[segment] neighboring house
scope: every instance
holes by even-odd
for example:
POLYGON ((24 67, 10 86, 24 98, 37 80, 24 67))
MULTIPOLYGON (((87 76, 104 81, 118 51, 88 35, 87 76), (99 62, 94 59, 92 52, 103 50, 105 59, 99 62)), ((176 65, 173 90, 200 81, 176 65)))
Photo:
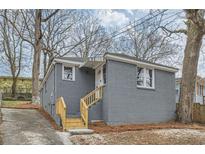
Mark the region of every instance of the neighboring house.
MULTIPOLYGON (((18 77, 16 88, 16 97, 18 98, 31 99, 32 87, 32 78, 24 77, 18 77)), ((11 98, 12 94, 11 96, 12 90, 12 85, 13 81, 11 76, 0 76, 0 90, 2 93, 2 95, 3 99, 7 98, 11 98)))
MULTIPOLYGON (((193 101, 195 103, 205 104, 205 78, 203 78, 199 76, 196 77, 195 89, 193 101)), ((181 78, 177 78, 176 81, 176 103, 180 102, 179 101, 180 92, 181 78)))
POLYGON ((129 124, 133 123, 137 124, 165 122, 175 118, 175 112, 176 108, 175 99, 175 73, 178 69, 158 64, 137 60, 133 57, 122 54, 106 53, 101 60, 99 59, 90 59, 85 62, 80 58, 69 57, 55 58, 50 66, 40 87, 41 104, 46 111, 50 113, 57 123, 60 124, 60 120, 56 113, 56 101, 61 95, 64 99, 67 107, 67 117, 78 117, 82 116, 80 104, 81 98, 87 95, 88 102, 92 102, 100 94, 96 92, 92 96, 87 94, 99 87, 103 85, 103 96, 100 102, 97 98, 97 103, 93 103, 89 110, 89 121, 102 120, 106 123, 111 125, 122 124, 129 124))

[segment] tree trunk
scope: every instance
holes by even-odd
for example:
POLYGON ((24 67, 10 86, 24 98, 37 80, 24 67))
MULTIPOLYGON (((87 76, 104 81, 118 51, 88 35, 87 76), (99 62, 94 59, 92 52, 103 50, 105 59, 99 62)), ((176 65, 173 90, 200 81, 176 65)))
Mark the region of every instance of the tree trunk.
POLYGON ((16 94, 16 89, 17 79, 18 78, 14 77, 13 77, 12 81, 13 79, 12 88, 12 97, 15 98, 16 94))
POLYGON ((42 14, 40 9, 37 9, 35 12, 35 37, 34 52, 33 61, 32 78, 32 103, 40 103, 39 90, 39 81, 40 67, 40 63, 41 47, 41 36, 42 38, 41 29, 41 16, 42 14))
POLYGON ((44 59, 43 63, 44 67, 44 77, 46 75, 47 69, 47 54, 48 53, 44 52, 44 59))
POLYGON ((204 22, 203 21, 203 16, 197 15, 198 12, 195 10, 197 12, 187 10, 186 14, 188 19, 187 24, 187 40, 185 49, 184 54, 183 66, 182 75, 181 87, 180 100, 180 106, 179 110, 178 115, 179 120, 184 123, 191 123, 192 121, 192 107, 196 81, 197 71, 198 62, 200 50, 202 44, 202 40, 204 32, 203 31, 203 26, 199 24, 204 22))

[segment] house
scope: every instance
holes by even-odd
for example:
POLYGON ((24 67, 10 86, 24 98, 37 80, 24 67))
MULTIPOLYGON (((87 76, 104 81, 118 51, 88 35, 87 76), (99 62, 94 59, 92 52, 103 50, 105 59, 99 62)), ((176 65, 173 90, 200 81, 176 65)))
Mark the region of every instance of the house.
MULTIPOLYGON (((205 104, 205 78, 203 78, 199 76, 196 77, 195 88, 194 96, 193 100, 194 98, 193 102, 196 103, 205 104)), ((179 101, 180 92, 181 78, 177 78, 176 81, 176 103, 180 102, 179 101)))
POLYGON ((73 123, 84 123, 77 126, 88 126, 86 120, 89 120, 89 122, 101 120, 110 125, 127 124, 140 124, 165 122, 175 118, 175 112, 176 108, 175 99, 175 73, 178 69, 162 65, 139 60, 135 58, 124 54, 111 53, 107 53, 100 59, 90 59, 84 62, 81 58, 69 57, 55 58, 49 68, 44 78, 40 87, 40 92, 41 104, 46 111, 55 119, 56 123, 60 125, 60 123, 66 127, 72 126, 74 127, 73 123))

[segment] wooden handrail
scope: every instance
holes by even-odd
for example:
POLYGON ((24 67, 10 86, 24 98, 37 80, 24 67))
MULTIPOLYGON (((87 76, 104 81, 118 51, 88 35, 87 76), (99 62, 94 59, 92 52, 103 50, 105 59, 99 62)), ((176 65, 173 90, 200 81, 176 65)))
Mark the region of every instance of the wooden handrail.
POLYGON ((66 128, 66 116, 67 108, 65 103, 63 97, 59 97, 57 100, 56 105, 56 114, 61 118, 63 129, 64 131, 66 128))
POLYGON ((103 87, 105 86, 101 86, 97 88, 82 98, 80 102, 80 109, 82 120, 83 120, 86 127, 87 129, 88 127, 88 111, 89 107, 90 107, 101 99, 102 99, 103 91, 103 87))
POLYGON ((103 89, 104 86, 101 86, 97 88, 82 98, 85 102, 88 107, 89 107, 101 99, 102 99, 102 95, 103 89))
POLYGON ((81 117, 84 123, 86 128, 88 128, 88 109, 83 99, 81 99, 80 105, 80 109, 81 117))

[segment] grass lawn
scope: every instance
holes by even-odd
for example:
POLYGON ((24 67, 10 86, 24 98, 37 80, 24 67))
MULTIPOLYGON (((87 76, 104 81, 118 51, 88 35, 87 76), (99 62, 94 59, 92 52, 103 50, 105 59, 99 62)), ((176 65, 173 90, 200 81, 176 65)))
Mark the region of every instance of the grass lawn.
POLYGON ((15 101, 2 101, 2 107, 18 107, 19 105, 28 104, 31 102, 29 101, 21 101, 17 100, 15 101))

